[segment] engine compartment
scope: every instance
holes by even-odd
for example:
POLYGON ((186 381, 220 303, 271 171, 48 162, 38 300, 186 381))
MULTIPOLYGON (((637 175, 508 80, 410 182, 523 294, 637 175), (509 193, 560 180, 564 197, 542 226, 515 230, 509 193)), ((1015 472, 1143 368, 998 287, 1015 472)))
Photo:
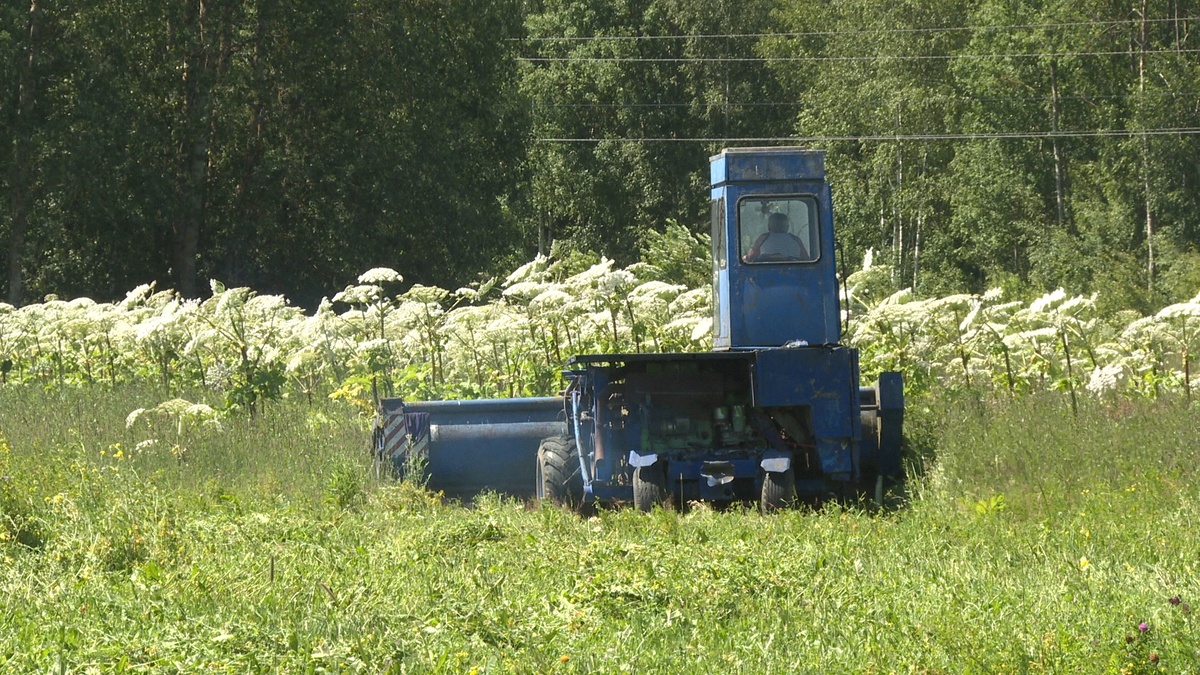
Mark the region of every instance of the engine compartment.
POLYGON ((755 496, 760 488, 763 458, 787 459, 781 466, 792 468, 798 477, 819 477, 811 406, 756 406, 753 393, 753 360, 748 358, 690 359, 632 360, 607 366, 591 365, 575 373, 570 391, 577 391, 579 408, 586 426, 584 452, 596 469, 596 477, 614 486, 630 486, 638 463, 663 463, 673 490, 688 498, 733 499, 755 496))

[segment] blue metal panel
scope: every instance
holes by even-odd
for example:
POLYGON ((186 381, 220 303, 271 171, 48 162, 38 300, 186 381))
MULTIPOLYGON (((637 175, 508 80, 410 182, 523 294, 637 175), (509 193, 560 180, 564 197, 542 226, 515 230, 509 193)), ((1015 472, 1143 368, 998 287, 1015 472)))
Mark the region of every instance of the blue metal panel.
POLYGON ((821 471, 827 476, 835 480, 848 480, 852 475, 854 469, 853 446, 846 438, 817 438, 817 452, 821 471))
POLYGON ((726 181, 726 170, 725 153, 710 158, 710 184, 714 186, 721 185, 726 181))
MULTIPOLYGON (((406 412, 428 412, 434 419, 434 423, 453 424, 474 424, 562 420, 564 416, 564 400, 560 397, 535 397, 526 398, 408 402, 400 402, 406 412)), ((384 399, 382 403, 389 408, 400 399, 384 399)))
MULTIPOLYGON (((449 497, 468 498, 486 489, 516 496, 531 497, 535 493, 534 477, 537 450, 541 439, 556 435, 566 435, 563 398, 557 397, 488 400, 415 402, 402 404, 405 412, 426 412, 430 414, 431 434, 427 469, 429 489, 442 491, 449 497)), ((395 404, 384 400, 385 409, 395 404)))
MULTIPOLYGON (((667 467, 668 485, 680 480, 702 480, 702 472, 705 462, 704 460, 669 460, 667 467)), ((760 472, 758 459, 741 459, 721 460, 729 463, 732 467, 734 476, 740 478, 757 478, 760 472)))
POLYGON ((585 491, 591 495, 601 503, 624 502, 629 502, 633 500, 633 492, 632 485, 628 484, 605 483, 593 482, 592 484, 585 486, 585 491))
POLYGON ((764 407, 801 406, 813 406, 813 426, 817 436, 852 436, 851 414, 858 414, 857 399, 857 381, 853 379, 855 350, 843 347, 808 347, 793 349, 765 350, 757 351, 753 387, 754 405, 764 407))
POLYGON ((880 429, 879 449, 880 457, 880 471, 885 474, 898 477, 903 474, 901 458, 902 431, 904 412, 904 395, 902 374, 898 372, 885 372, 880 374, 877 386, 878 394, 878 409, 880 429))
POLYGON ((753 182, 792 181, 802 179, 812 179, 823 180, 825 175, 824 160, 824 151, 802 149, 791 147, 770 148, 739 148, 727 149, 710 159, 711 185, 719 185, 726 182, 753 182))
POLYGON ((753 388, 754 405, 763 407, 804 406, 811 408, 812 430, 816 440, 818 456, 822 471, 827 474, 851 474, 856 468, 853 453, 856 441, 860 436, 857 376, 857 355, 854 349, 840 347, 810 347, 793 349, 764 350, 756 352, 753 388))

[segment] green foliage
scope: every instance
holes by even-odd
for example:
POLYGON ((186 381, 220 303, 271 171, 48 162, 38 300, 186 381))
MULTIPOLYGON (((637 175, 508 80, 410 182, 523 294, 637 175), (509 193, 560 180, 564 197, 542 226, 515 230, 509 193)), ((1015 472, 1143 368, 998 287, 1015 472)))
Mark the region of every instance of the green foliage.
POLYGON ((321 670, 401 672, 680 672, 695 670, 877 672, 1188 672, 1197 652, 1195 562, 1200 556, 1192 525, 1200 515, 1194 489, 1200 437, 1185 408, 1149 402, 1083 405, 1074 417, 1061 396, 1049 393, 1026 399, 935 397, 910 400, 911 426, 936 440, 931 470, 910 482, 909 501, 900 513, 874 514, 831 506, 763 517, 754 509, 636 512, 631 509, 601 511, 590 519, 484 494, 469 509, 451 505, 409 483, 367 481, 362 429, 346 406, 275 405, 255 419, 232 417, 219 437, 186 428, 184 442, 195 448, 181 468, 148 449, 131 452, 123 412, 157 395, 152 389, 43 391, 8 387, 0 391, 0 426, 11 453, 0 455, 8 485, 36 509, 43 544, 33 549, 0 535, 0 669, 15 671, 121 669, 263 672, 321 670), (27 425, 31 413, 48 423, 27 425))
POLYGON ((354 462, 344 462, 334 466, 330 473, 326 490, 325 501, 332 506, 340 510, 344 510, 360 505, 365 498, 366 473, 360 463, 354 462))
MULTIPOLYGON (((1074 296, 1098 292, 1104 311, 1152 309, 1193 296, 1200 223, 1197 111, 1192 83, 1200 79, 1187 8, 1153 0, 1134 11, 1109 3, 914 0, 885 7, 861 0, 819 4, 677 0, 517 3, 452 1, 421 4, 303 0, 286 12, 267 0, 219 6, 137 2, 6 7, 0 27, 0 81, 10 84, 0 102, 1 238, 18 264, 3 281, 22 302, 52 293, 109 300, 150 279, 195 298, 197 279, 215 277, 316 308, 327 290, 341 287, 359 270, 385 264, 404 270, 411 283, 452 288, 477 283, 563 241, 629 266, 643 252, 678 243, 683 230, 703 230, 707 197, 706 157, 723 146, 788 141, 826 149, 844 250, 874 250, 894 271, 893 285, 929 296, 1003 288, 1021 296, 1061 287, 1074 296)), ((278 369, 261 370, 250 360, 233 403, 252 409, 278 385, 278 369)), ((661 281, 697 287, 701 268, 681 259, 664 266, 661 281)), ((163 349, 156 374, 169 389, 179 353, 163 349)), ((443 387, 436 372, 423 386, 443 387)))
MULTIPOLYGON (((112 299, 128 288, 153 278, 192 297, 203 291, 191 285, 213 275, 240 285, 283 291, 313 307, 323 291, 386 259, 429 283, 449 284, 474 276, 481 261, 510 255, 520 247, 517 227, 500 202, 521 175, 526 109, 517 93, 515 51, 523 20, 518 2, 391 3, 305 0, 285 9, 270 1, 213 5, 195 2, 167 4, 137 0, 118 5, 40 4, 42 19, 32 44, 33 113, 19 118, 36 143, 28 163, 33 182, 25 269, 30 299, 52 292, 112 299), (185 265, 195 270, 184 284, 185 265)), ((15 121, 17 64, 30 61, 28 6, 5 8, 0 34, 1 120, 15 121)), ((0 194, 4 195, 0 235, 8 234, 15 124, 0 125, 0 194)))
POLYGON ((1061 287, 1079 295, 1098 291, 1114 308, 1149 309, 1193 295, 1166 280, 1174 256, 1194 248, 1197 228, 1196 134, 1139 135, 1135 131, 1195 127, 1198 120, 1191 83, 1196 81, 1197 59, 1177 52, 1190 41, 1178 11, 1167 3, 1149 2, 1136 14, 1107 3, 1031 3, 983 0, 961 3, 926 0, 887 5, 853 0, 819 5, 779 6, 780 35, 764 37, 760 46, 789 95, 805 103, 792 128, 795 136, 846 139, 814 143, 829 150, 828 167, 837 191, 837 213, 849 250, 880 249, 901 283, 927 295, 984 290, 1012 278, 1037 291, 1061 287))
POLYGON ((711 238, 707 233, 695 234, 686 227, 675 221, 668 221, 665 230, 661 233, 654 231, 647 232, 641 254, 641 261, 652 267, 657 273, 657 279, 664 282, 681 284, 689 288, 699 288, 711 283, 711 238))
MULTIPOLYGON (((117 298, 123 289, 153 278, 193 296, 196 274, 290 296, 309 308, 361 268, 390 263, 419 283, 456 287, 566 239, 626 265, 673 221, 695 230, 704 220, 707 155, 733 139, 839 138, 807 143, 827 148, 846 250, 877 249, 895 271, 897 285, 928 295, 1005 287, 1101 294, 1104 303, 1143 311, 1192 297, 1191 256, 1200 235, 1195 133, 1139 135, 1141 129, 1196 128, 1196 65, 1185 11, 1157 0, 1134 14, 1108 3, 915 2, 881 8, 859 0, 799 8, 774 2, 520 3, 444 3, 409 7, 307 0, 290 13, 264 2, 215 7, 131 2, 120 6, 40 5, 34 32, 25 7, 5 8, 0 54, 9 94, 0 98, 2 163, 0 236, 16 226, 18 205, 29 226, 23 261, 30 294, 117 298), (708 142, 628 142, 638 139, 715 139, 708 142)), ((253 386, 241 404, 253 406, 253 386)))
POLYGON ((569 239, 582 249, 597 251, 623 265, 631 264, 649 232, 660 231, 671 221, 693 226, 703 222, 707 207, 707 158, 721 143, 627 142, 631 139, 735 138, 782 135, 793 108, 756 55, 754 39, 707 39, 699 36, 743 33, 752 35, 772 30, 771 2, 686 2, 659 0, 633 4, 607 0, 585 3, 574 0, 555 0, 538 5, 526 18, 527 39, 520 86, 531 108, 531 132, 536 138, 580 139, 584 142, 543 142, 532 145, 526 162, 530 172, 528 228, 539 230, 541 240, 569 239), (677 39, 636 39, 640 36, 670 36, 677 39))

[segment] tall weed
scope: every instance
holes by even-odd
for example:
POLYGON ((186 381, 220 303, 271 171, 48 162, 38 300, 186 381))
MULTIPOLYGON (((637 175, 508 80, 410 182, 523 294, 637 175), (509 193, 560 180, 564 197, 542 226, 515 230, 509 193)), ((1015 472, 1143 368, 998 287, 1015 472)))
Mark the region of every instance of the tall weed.
POLYGON ((916 402, 922 410, 915 415, 927 446, 935 446, 937 474, 944 490, 962 499, 985 500, 1000 494, 1008 506, 1036 518, 1076 508, 1096 492, 1138 491, 1148 499, 1171 501, 1196 483, 1200 460, 1200 426, 1195 424, 1195 413, 1185 401, 1121 400, 1117 402, 1082 399, 1074 412, 1068 398, 1059 392, 1043 392, 1021 397, 970 394, 916 402))

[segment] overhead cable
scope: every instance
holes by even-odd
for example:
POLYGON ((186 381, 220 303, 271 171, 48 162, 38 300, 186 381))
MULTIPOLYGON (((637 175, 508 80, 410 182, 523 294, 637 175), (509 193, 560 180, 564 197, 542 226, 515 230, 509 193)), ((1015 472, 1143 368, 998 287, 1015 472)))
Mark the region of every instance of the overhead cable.
MULTIPOLYGON (((1200 97, 1200 92, 1173 92, 1155 91, 1108 95, 1070 95, 1031 97, 984 97, 928 95, 922 96, 920 102, 934 104, 946 102, 979 102, 986 103, 1009 102, 1040 102, 1076 100, 1086 101, 1135 99, 1142 98, 1181 98, 1200 97)), ((531 106, 535 108, 570 108, 622 109, 631 108, 687 108, 698 107, 711 109, 730 108, 775 107, 801 107, 807 104, 803 101, 785 102, 778 101, 758 102, 677 102, 673 103, 653 102, 611 103, 579 102, 546 102, 534 100, 531 106)), ((861 105, 871 103, 894 103, 894 99, 871 98, 873 99, 854 99, 854 105, 861 105)))
POLYGON ((558 138, 550 137, 533 139, 538 142, 559 143, 588 143, 611 142, 624 143, 683 142, 722 143, 813 143, 858 142, 937 141, 1079 138, 1159 136, 1166 135, 1192 136, 1200 135, 1200 127, 1167 128, 1123 130, 1118 129, 1047 132, 1010 132, 868 135, 761 137, 736 137, 686 138, 664 137, 618 138, 558 138))
POLYGON ((1174 55, 1198 53, 1200 49, 1166 50, 1134 50, 1075 52, 1028 52, 977 54, 897 55, 793 57, 518 57, 520 61, 539 63, 554 62, 594 63, 601 62, 662 63, 681 63, 694 62, 717 63, 752 62, 814 62, 907 61, 973 59, 1034 58, 1056 58, 1098 56, 1146 56, 1170 54, 1174 55))
POLYGON ((1198 21, 1200 17, 1166 18, 1065 22, 1038 24, 995 25, 973 26, 940 26, 880 29, 862 29, 835 31, 817 31, 774 33, 689 34, 681 35, 627 35, 605 36, 552 36, 513 38, 513 41, 536 42, 571 42, 716 39, 823 37, 849 35, 881 35, 944 32, 1024 30, 1033 29, 1100 26, 1131 25, 1198 21))

